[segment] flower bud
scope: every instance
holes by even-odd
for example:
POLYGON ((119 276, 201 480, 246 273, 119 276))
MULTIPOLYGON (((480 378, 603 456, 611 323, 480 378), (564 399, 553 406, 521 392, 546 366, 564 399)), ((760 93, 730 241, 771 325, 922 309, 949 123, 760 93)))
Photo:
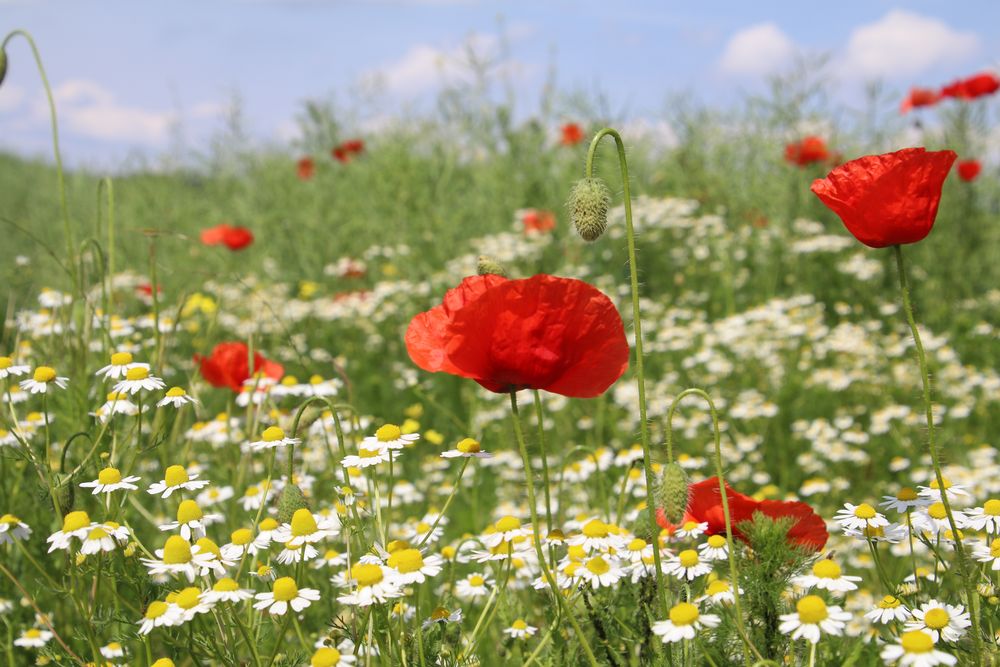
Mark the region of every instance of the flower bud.
POLYGON ((75 494, 75 490, 72 478, 68 475, 55 475, 53 480, 54 482, 54 488, 55 500, 59 507, 62 514, 64 515, 73 509, 75 494))
POLYGON ((479 255, 477 261, 477 271, 478 275, 494 274, 504 277, 508 277, 507 269, 495 258, 487 255, 479 255))
POLYGON ((288 483, 284 488, 281 494, 278 504, 278 521, 281 523, 291 523, 292 518, 296 511, 300 509, 308 509, 308 503, 301 489, 296 484, 288 483))
POLYGON ((571 220, 581 237, 588 242, 594 241, 602 235, 607 227, 611 194, 604 181, 598 178, 586 178, 578 181, 572 188, 567 203, 571 220))
POLYGON ((686 473, 681 466, 676 463, 670 463, 664 467, 657 492, 657 504, 663 509, 664 517, 669 523, 676 525, 682 523, 688 502, 688 481, 686 473))
POLYGON ((3 83, 7 70, 8 61, 6 53, 4 49, 0 48, 0 86, 3 83))

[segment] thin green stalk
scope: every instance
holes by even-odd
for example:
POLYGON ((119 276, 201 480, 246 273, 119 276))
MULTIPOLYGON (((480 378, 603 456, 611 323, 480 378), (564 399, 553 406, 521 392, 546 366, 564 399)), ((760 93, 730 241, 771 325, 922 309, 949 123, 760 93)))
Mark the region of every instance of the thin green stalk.
POLYGON ((418 549, 422 548, 426 542, 430 539, 439 523, 445 515, 459 488, 462 479, 471 457, 465 457, 457 478, 453 484, 453 488, 440 512, 423 539, 417 546, 418 549))
POLYGON ((541 458, 544 483, 544 492, 546 512, 547 530, 551 531, 553 529, 550 491, 550 478, 546 452, 546 444, 543 413, 540 394, 539 390, 535 389, 533 392, 533 396, 537 425, 539 451, 541 458))

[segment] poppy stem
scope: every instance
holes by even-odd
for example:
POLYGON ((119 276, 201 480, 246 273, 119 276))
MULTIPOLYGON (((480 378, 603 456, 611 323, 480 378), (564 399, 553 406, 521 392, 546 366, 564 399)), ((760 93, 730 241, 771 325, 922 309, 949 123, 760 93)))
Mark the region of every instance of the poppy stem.
POLYGON ((523 463, 528 494, 528 501, 532 524, 532 531, 533 543, 543 575, 551 590, 562 613, 569 621, 580 642, 591 667, 599 666, 587 639, 574 615, 565 608, 566 602, 549 568, 541 545, 539 525, 533 476, 533 472, 522 429, 516 394, 516 390, 512 389, 509 393, 514 431, 523 463))
POLYGON ((927 444, 938 487, 954 541, 960 575, 963 580, 972 623, 972 634, 976 665, 983 664, 983 649, 977 591, 969 572, 967 556, 960 532, 955 520, 948 495, 946 482, 942 472, 934 422, 930 375, 925 352, 914 317, 901 245, 894 245, 893 250, 898 272, 904 312, 913 338, 921 376, 923 400, 927 425, 927 444))
MULTIPOLYGON (((611 128, 603 128, 595 136, 590 145, 586 161, 585 178, 592 178, 594 157, 601 139, 606 136, 611 136, 615 141, 623 186, 623 197, 625 216, 632 309, 636 356, 636 372, 640 421, 640 439, 643 450, 643 458, 647 495, 648 520, 652 531, 657 527, 655 502, 651 502, 655 495, 656 481, 653 473, 645 391, 644 357, 643 350, 635 236, 632 212, 628 168, 623 141, 619 133, 611 128)), ((660 550, 659 535, 653 537, 655 544, 653 550, 656 585, 661 606, 661 616, 666 618, 667 612, 660 550)))

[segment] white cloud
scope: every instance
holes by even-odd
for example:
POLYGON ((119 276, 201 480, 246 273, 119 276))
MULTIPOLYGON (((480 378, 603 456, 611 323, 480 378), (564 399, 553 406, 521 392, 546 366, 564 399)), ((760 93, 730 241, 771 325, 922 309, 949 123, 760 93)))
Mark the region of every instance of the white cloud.
POLYGON ((10 112, 16 110, 21 104, 25 97, 25 92, 22 88, 10 83, 0 86, 0 112, 10 112))
POLYGON ((767 22, 745 28, 731 37, 726 46, 719 63, 720 69, 725 73, 739 75, 764 75, 772 73, 787 65, 795 56, 798 50, 794 42, 773 22, 767 22))
POLYGON ((873 23, 861 26, 852 31, 844 53, 842 74, 854 78, 872 78, 886 76, 911 76, 922 72, 935 65, 958 62, 976 53, 980 46, 979 37, 973 32, 959 32, 940 20, 901 10, 892 10, 881 19, 873 23))

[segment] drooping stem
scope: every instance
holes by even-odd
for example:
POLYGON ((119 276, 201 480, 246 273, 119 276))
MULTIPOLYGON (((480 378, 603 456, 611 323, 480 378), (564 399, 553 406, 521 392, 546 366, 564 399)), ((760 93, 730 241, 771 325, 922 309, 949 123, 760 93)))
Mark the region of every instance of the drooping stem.
POLYGON ((972 635, 976 664, 981 665, 983 661, 983 651, 977 592, 975 582, 971 579, 967 557, 961 534, 955 520, 942 471, 934 421, 929 368, 919 331, 914 318, 901 245, 894 245, 893 249, 899 278, 904 313, 912 335, 921 377, 923 398, 927 428, 927 444, 938 487, 954 541, 960 576, 963 580, 972 623, 972 635))

